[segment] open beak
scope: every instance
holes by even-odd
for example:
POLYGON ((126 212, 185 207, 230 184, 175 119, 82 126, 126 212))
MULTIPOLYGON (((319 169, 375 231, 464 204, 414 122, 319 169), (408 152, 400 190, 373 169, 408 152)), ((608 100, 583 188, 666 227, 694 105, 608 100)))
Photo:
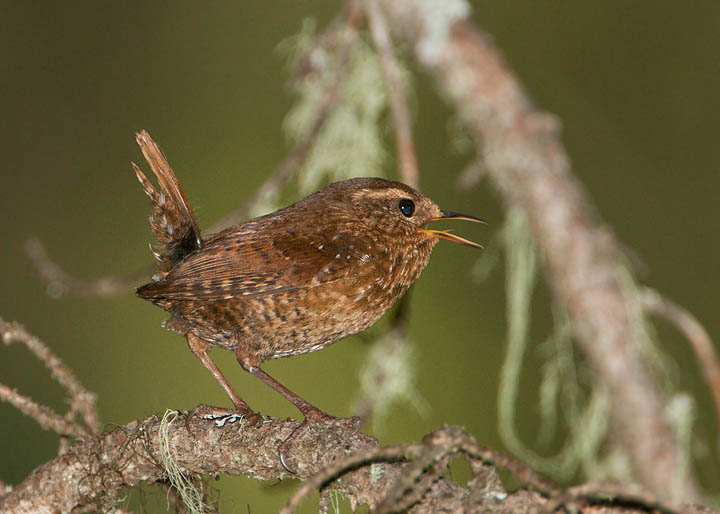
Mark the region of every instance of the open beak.
MULTIPOLYGON (((420 228, 421 231, 439 238, 448 240, 453 242, 472 247, 481 249, 485 248, 483 246, 446 231, 431 229, 420 228)), ((442 216, 430 220, 430 222, 451 219, 457 219, 486 224, 485 221, 479 218, 469 215, 446 211, 442 211, 442 216)))

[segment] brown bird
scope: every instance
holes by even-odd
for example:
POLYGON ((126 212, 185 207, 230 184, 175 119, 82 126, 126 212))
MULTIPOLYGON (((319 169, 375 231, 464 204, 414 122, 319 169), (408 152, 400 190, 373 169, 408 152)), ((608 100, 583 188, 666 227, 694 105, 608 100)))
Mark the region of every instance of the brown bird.
POLYGON ((265 373, 259 366, 266 360, 317 351, 346 336, 364 330, 377 321, 414 282, 428 262, 432 248, 441 239, 479 248, 483 246, 447 232, 425 228, 426 223, 447 218, 483 222, 473 216, 443 211, 429 199, 405 184, 378 178, 359 178, 333 183, 290 206, 202 238, 195 218, 168 161, 146 131, 135 137, 160 185, 159 193, 133 162, 134 171, 154 205, 149 224, 160 245, 154 253, 160 264, 152 282, 137 289, 137 295, 167 310, 171 315, 165 326, 186 336, 190 348, 225 390, 236 409, 248 415, 255 414, 221 373, 207 352, 214 345, 232 351, 243 368, 279 392, 302 412, 306 420, 331 418, 265 373))

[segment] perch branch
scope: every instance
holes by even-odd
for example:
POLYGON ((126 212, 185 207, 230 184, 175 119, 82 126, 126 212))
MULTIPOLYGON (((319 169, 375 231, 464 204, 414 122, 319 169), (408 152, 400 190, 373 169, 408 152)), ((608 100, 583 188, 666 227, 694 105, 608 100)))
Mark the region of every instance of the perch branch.
POLYGON ((481 32, 470 19, 470 6, 463 0, 430 3, 380 0, 387 19, 393 20, 393 29, 411 45, 417 60, 437 81, 444 94, 456 107, 474 138, 477 150, 487 164, 487 175, 508 204, 519 207, 525 212, 542 256, 548 280, 555 299, 566 308, 577 330, 578 342, 595 372, 595 379, 607 386, 611 399, 611 435, 630 458, 634 478, 660 497, 699 499, 698 487, 690 477, 680 476, 682 454, 663 414, 664 399, 645 366, 634 343, 634 328, 629 306, 638 302, 623 285, 616 242, 609 230, 594 219, 580 184, 571 173, 568 157, 558 138, 558 124, 552 116, 535 110, 489 36, 481 32))
MULTIPOLYGON (((243 421, 219 423, 194 416, 188 420, 181 416, 165 416, 165 423, 157 417, 127 424, 110 432, 79 441, 64 454, 39 467, 13 489, 0 494, 0 514, 22 514, 34 512, 80 512, 94 509, 103 511, 117 509, 121 488, 134 486, 141 482, 166 481, 167 456, 161 448, 170 448, 174 465, 189 477, 199 474, 247 475, 262 480, 289 478, 278 457, 279 447, 298 426, 297 422, 267 418, 257 427, 243 421)), ((449 426, 436 430, 419 443, 382 448, 374 438, 335 424, 314 424, 298 439, 292 450, 299 474, 295 478, 307 481, 291 499, 282 512, 292 512, 306 494, 322 486, 345 494, 353 506, 363 505, 394 513, 399 507, 410 513, 467 512, 505 513, 510 511, 539 512, 549 504, 546 496, 561 497, 563 491, 531 476, 532 485, 543 493, 519 489, 511 493, 505 490, 489 464, 501 461, 495 453, 483 449, 462 428, 449 426), (450 457, 460 453, 470 459, 474 477, 465 488, 441 476, 450 457), (408 458, 426 465, 414 467, 408 458), (412 484, 409 477, 420 477, 412 484)), ((642 502, 615 507, 613 502, 623 498, 623 491, 617 491, 606 498, 593 499, 593 504, 603 505, 608 513, 647 512, 642 502)), ((653 501, 652 506, 662 512, 673 512, 672 507, 653 501)), ((575 503, 586 504, 583 494, 575 493, 572 497, 575 503)), ((592 499, 600 493, 594 489, 585 496, 592 499)), ((701 508, 689 508, 684 512, 702 512, 701 508)))

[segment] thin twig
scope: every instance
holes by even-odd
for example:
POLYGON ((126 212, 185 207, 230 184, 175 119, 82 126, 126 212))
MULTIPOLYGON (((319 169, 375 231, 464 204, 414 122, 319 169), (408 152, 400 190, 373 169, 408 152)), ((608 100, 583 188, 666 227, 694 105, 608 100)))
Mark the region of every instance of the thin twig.
MULTIPOLYGON (((641 299, 643 307, 647 311, 663 318, 676 327, 690 342, 701 370, 713 396, 715 407, 716 425, 720 430, 720 361, 715 351, 715 347, 708 333, 696 318, 683 307, 664 297, 657 292, 649 288, 641 290, 641 299)), ((720 450, 720 432, 716 443, 720 450)))
POLYGON ((464 438, 459 445, 459 450, 470 457, 481 461, 486 464, 490 464, 496 467, 503 468, 522 481, 535 489, 541 493, 548 496, 555 494, 560 490, 554 485, 539 475, 526 464, 502 453, 490 449, 478 444, 474 439, 467 434, 464 434, 464 438))
MULTIPOLYGON (((539 476, 524 464, 498 452, 486 448, 478 444, 473 437, 460 427, 446 426, 434 431, 423 439, 423 443, 411 443, 382 448, 378 447, 372 448, 346 456, 311 477, 302 484, 288 501, 279 514, 289 514, 295 511, 303 499, 346 472, 374 462, 399 462, 409 461, 413 463, 404 467, 403 472, 397 479, 378 507, 378 512, 397 510, 398 502, 408 489, 416 489, 413 485, 428 467, 432 467, 443 459, 461 452, 472 459, 504 468, 548 497, 559 493, 560 489, 539 476)), ((418 501, 414 494, 407 501, 418 501)))
POLYGON ((85 437, 89 434, 81 426, 67 421, 61 416, 48 407, 40 404, 10 388, 4 384, 0 383, 0 399, 9 403, 18 409, 24 414, 32 419, 45 430, 50 430, 62 436, 77 437, 85 437))
MULTIPOLYGON (((58 357, 38 338, 31 334, 20 324, 13 322, 7 322, 0 318, 0 334, 7 345, 14 341, 21 342, 50 370, 52 376, 67 392, 70 397, 70 410, 67 416, 61 421, 75 425, 77 430, 62 428, 62 435, 86 435, 99 433, 100 427, 100 422, 95 403, 95 395, 86 390, 77 378, 72 370, 58 357), (74 421, 75 413, 80 413, 84 422, 84 427, 74 421)), ((15 405, 26 414, 34 417, 32 413, 37 413, 39 417, 34 419, 42 425, 57 414, 8 388, 1 396, 15 405), (4 397, 7 391, 11 391, 12 395, 4 397)), ((65 426, 59 423, 58 427, 65 426)))
MULTIPOLYGON (((642 506, 642 511, 660 514, 680 514, 687 511, 682 506, 674 505, 665 502, 647 491, 642 490, 637 484, 599 483, 592 482, 560 491, 553 496, 543 511, 549 513, 556 512, 559 507, 579 503, 586 505, 604 505, 621 504, 642 506)), ((571 511, 578 509, 566 509, 571 511)))
POLYGON ((303 499, 312 494, 324 484, 355 467, 374 462, 384 461, 388 462, 405 460, 409 456, 421 451, 422 445, 416 443, 401 445, 383 448, 369 448, 346 457, 322 470, 304 482, 295 492, 278 514, 290 514, 296 510, 303 499))
POLYGON ((148 266, 128 274, 104 277, 96 279, 86 279, 74 277, 64 270, 50 258, 42 241, 36 237, 30 237, 25 244, 25 249, 28 256, 43 280, 47 283, 47 289, 49 294, 54 297, 58 297, 66 295, 99 297, 116 295, 125 293, 145 280, 152 274, 155 266, 148 266))
POLYGON ((372 38, 379 55, 382 70, 388 90, 389 100, 395 130, 397 155, 401 181, 419 190, 419 175, 417 158, 413 140, 411 123, 408 105, 404 90, 400 68, 393 51, 392 43, 384 14, 380 9, 377 0, 369 0, 365 3, 372 38))
POLYGON ((425 447, 421 454, 409 464, 375 511, 378 514, 388 514, 392 512, 405 512, 414 504, 421 500, 436 479, 447 466, 453 453, 440 447, 425 447))

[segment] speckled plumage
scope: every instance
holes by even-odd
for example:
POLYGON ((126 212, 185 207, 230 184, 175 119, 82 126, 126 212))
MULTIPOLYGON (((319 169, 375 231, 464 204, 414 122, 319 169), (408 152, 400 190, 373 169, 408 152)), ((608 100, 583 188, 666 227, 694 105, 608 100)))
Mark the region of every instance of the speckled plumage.
MULTIPOLYGON (((360 178, 334 183, 290 206, 200 239, 197 225, 173 172, 146 132, 138 134, 138 142, 164 190, 159 195, 136 166, 138 177, 153 201, 152 229, 162 246, 156 254, 161 263, 155 281, 139 288, 137 294, 172 313, 165 326, 185 335, 196 355, 214 344, 234 352, 243 367, 271 385, 296 404, 307 417, 315 409, 275 382, 258 368, 264 360, 311 352, 369 327, 402 296, 428 263, 431 251, 440 238, 477 246, 456 236, 423 228, 428 222, 442 218, 474 219, 467 216, 443 212, 437 205, 407 185, 378 178, 360 178), (405 215, 399 207, 400 200, 406 202, 405 215)), ((243 401, 229 393, 237 408, 247 408, 243 401)), ((208 366, 227 392, 229 385, 208 366)))

